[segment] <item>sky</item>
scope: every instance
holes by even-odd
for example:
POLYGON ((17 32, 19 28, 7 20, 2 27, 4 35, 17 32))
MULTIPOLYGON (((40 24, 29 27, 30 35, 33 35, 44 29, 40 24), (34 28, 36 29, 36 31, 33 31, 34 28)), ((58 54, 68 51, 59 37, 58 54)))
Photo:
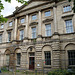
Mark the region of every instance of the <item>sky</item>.
MULTIPOLYGON (((3 9, 1 13, 4 17, 10 15, 15 11, 15 7, 18 6, 20 7, 22 4, 17 2, 16 0, 11 0, 11 3, 6 2, 3 0, 2 1, 2 2, 4 5, 3 4, 4 8, 4 11, 3 9)), ((27 1, 29 0, 25 0, 27 1)))

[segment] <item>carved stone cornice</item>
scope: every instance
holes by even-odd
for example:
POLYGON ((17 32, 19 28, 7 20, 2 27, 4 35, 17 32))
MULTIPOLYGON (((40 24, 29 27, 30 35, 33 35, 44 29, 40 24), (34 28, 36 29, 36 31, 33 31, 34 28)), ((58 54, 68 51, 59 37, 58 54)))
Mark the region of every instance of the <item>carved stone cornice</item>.
POLYGON ((71 17, 75 15, 73 14, 65 14, 67 15, 62 15, 62 18, 71 17))
POLYGON ((18 29, 23 28, 26 26, 24 25, 20 25, 19 24, 18 29))
POLYGON ((28 25, 32 26, 33 25, 37 25, 39 23, 37 22, 32 22, 28 25))
POLYGON ((52 19, 54 18, 49 18, 51 19, 47 19, 43 20, 43 23, 49 22, 54 20, 52 19))

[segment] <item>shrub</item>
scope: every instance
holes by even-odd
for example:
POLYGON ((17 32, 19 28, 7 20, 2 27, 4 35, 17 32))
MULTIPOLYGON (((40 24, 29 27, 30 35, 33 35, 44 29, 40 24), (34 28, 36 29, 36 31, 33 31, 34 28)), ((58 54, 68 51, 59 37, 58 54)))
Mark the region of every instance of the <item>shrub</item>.
POLYGON ((49 72, 48 75, 75 75, 75 72, 73 71, 64 70, 58 69, 60 70, 54 70, 49 72))

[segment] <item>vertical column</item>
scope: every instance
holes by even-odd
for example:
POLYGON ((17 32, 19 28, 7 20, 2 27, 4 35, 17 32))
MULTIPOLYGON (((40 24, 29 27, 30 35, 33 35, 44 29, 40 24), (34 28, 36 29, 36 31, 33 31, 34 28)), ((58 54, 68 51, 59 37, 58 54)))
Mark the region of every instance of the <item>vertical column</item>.
POLYGON ((42 29, 41 31, 42 25, 42 18, 41 11, 39 11, 39 18, 38 29, 38 37, 37 41, 41 41, 42 40, 41 36, 42 38, 42 29))
POLYGON ((39 19, 38 30, 38 36, 42 35, 41 34, 41 26, 42 22, 41 11, 39 11, 39 19))
POLYGON ((57 32, 57 18, 56 14, 57 14, 56 10, 56 6, 54 6, 53 9, 54 21, 54 29, 55 27, 54 31, 55 30, 54 32, 57 32))
POLYGON ((39 11, 39 19, 38 30, 38 35, 41 35, 41 26, 42 22, 41 11, 39 11))
POLYGON ((17 18, 15 18, 15 22, 14 31, 14 40, 18 40, 16 39, 17 35, 17 18))
POLYGON ((28 13, 26 16, 26 23, 25 34, 26 39, 28 36, 28 13))

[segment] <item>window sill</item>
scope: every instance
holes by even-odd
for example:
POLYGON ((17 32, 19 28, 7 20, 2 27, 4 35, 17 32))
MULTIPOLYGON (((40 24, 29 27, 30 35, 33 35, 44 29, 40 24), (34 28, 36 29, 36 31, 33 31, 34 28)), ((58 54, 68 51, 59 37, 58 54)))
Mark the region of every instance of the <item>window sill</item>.
POLYGON ((17 64, 16 67, 20 67, 21 66, 17 64))
POLYGON ((44 68, 51 68, 51 65, 44 65, 44 68))

